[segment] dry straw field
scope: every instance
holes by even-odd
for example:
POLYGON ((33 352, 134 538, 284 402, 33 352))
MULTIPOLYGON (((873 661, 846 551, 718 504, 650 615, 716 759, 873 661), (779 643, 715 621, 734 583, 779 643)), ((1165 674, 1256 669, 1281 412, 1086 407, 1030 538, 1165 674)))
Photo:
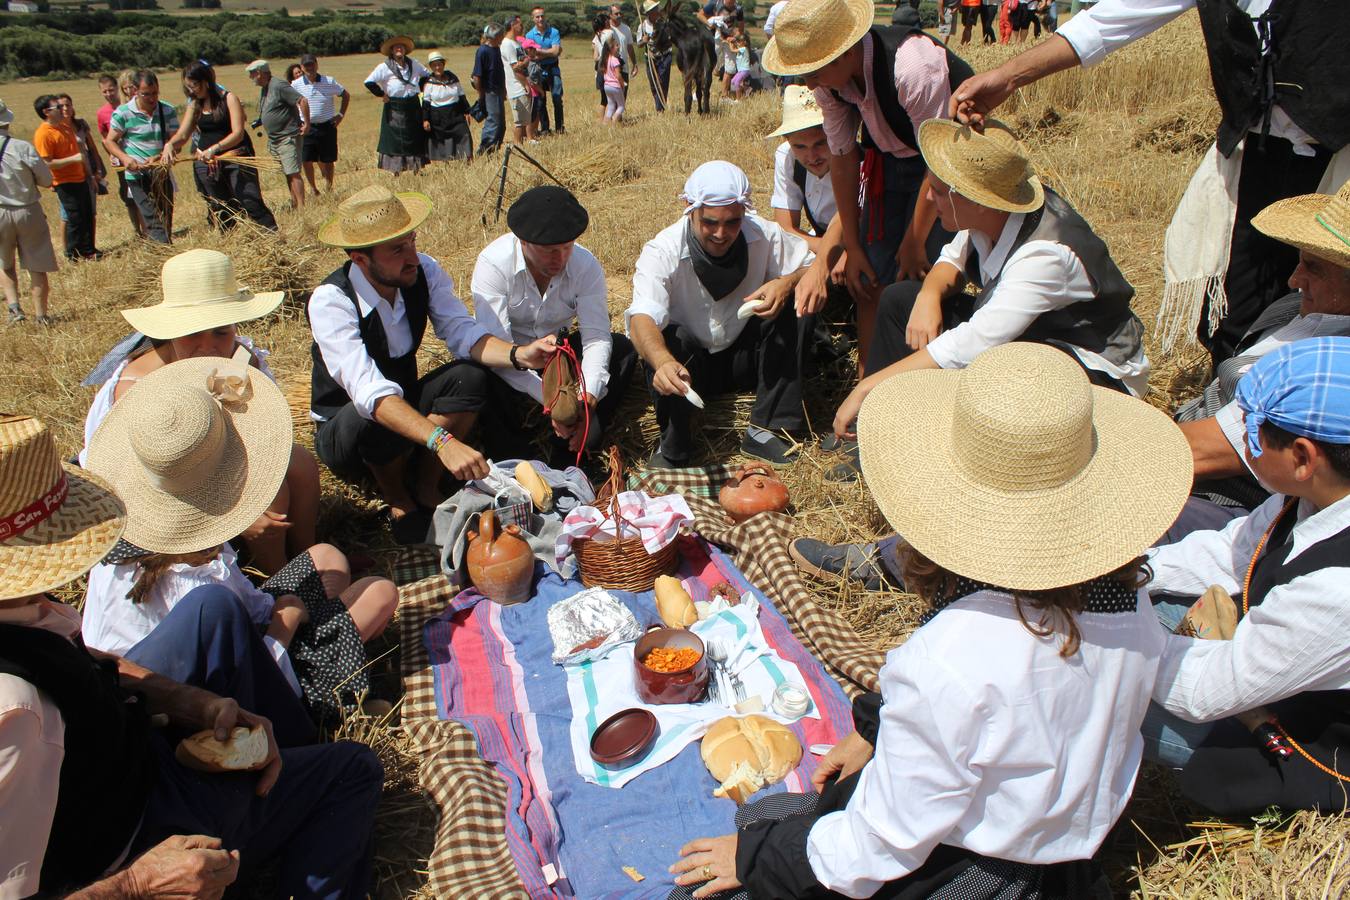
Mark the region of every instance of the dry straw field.
MULTIPOLYGON (((1162 232, 1218 117, 1195 19, 1188 17, 1090 71, 1063 74, 1026 90, 1002 112, 1026 140, 1041 174, 1097 226, 1138 291, 1136 309, 1151 325, 1160 295, 1162 232)), ((265 175, 265 193, 281 225, 277 236, 242 227, 224 236, 206 230, 204 207, 190 186, 187 167, 183 167, 173 249, 130 242, 125 215, 113 198, 99 202, 99 244, 114 254, 100 262, 66 266, 53 280, 54 327, 43 329, 29 322, 0 331, 1 409, 38 413, 53 427, 64 451, 76 451, 92 391, 79 384, 92 365, 128 329, 117 310, 157 301, 159 265, 171 252, 201 245, 232 253, 243 282, 257 289, 285 289, 290 297, 280 314, 242 329, 266 349, 294 408, 298 439, 308 442, 308 336, 302 305, 307 292, 341 261, 340 253, 318 246, 312 235, 337 202, 326 194, 297 214, 289 211, 280 175, 265 175)), ((645 80, 634 80, 628 124, 614 129, 599 124, 587 44, 574 42, 566 47, 564 71, 568 92, 568 133, 529 150, 589 207, 593 224, 581 241, 605 264, 615 322, 630 298, 632 267, 644 242, 678 215, 676 195, 687 174, 702 160, 728 158, 749 172, 760 209, 768 210, 773 144, 761 138, 779 122, 773 97, 717 106, 707 119, 654 114, 645 80)), ((1166 773, 1146 767, 1130 808, 1103 851, 1118 893, 1149 897, 1337 897, 1350 885, 1343 819, 1311 816, 1193 827, 1196 814, 1177 796, 1166 773)), ((388 782, 379 827, 380 897, 423 895, 422 860, 429 846, 432 818, 416 787, 416 764, 395 716, 391 721, 353 720, 343 731, 376 746, 387 762, 388 782)), ((440 259, 459 285, 466 286, 477 251, 505 228, 492 217, 499 159, 444 165, 395 181, 397 188, 425 191, 437 210, 419 233, 420 248, 440 259)), ((834 461, 807 447, 788 472, 800 533, 836 540, 869 538, 884 526, 862 487, 827 484, 818 476, 834 461)), ((355 98, 341 138, 338 195, 389 176, 372 171, 378 106, 359 84, 377 61, 375 56, 324 60, 322 69, 346 84, 355 98)), ((882 647, 903 640, 918 618, 911 597, 823 587, 819 598, 882 647)), ((377 528, 371 502, 327 479, 321 537, 371 552, 387 564, 395 558, 391 543, 377 528)), ((81 114, 91 119, 100 102, 93 81, 9 84, 0 93, 17 115, 16 136, 32 133, 32 97, 51 90, 69 90, 81 114)), ((1153 344, 1152 402, 1167 407, 1190 392, 1203 373, 1199 354, 1191 349, 1162 358, 1153 344)), ((702 420, 709 458, 732 453, 748 407, 731 401, 711 405, 702 420)), ((655 423, 636 390, 618 436, 629 458, 643 458, 655 439, 655 423)), ((826 377, 810 395, 811 420, 824 431, 845 383, 826 377)), ((253 104, 257 94, 239 66, 220 70, 220 81, 253 104)), ((514 165, 507 181, 507 198, 544 179, 527 166, 514 165)), ((997 64, 1011 51, 971 47, 966 54, 979 70, 997 64)), ((448 64, 467 81, 472 49, 452 48, 448 64)), ((44 200, 54 231, 60 226, 51 196, 44 200)), ((164 97, 174 97, 174 79, 166 76, 164 97)))

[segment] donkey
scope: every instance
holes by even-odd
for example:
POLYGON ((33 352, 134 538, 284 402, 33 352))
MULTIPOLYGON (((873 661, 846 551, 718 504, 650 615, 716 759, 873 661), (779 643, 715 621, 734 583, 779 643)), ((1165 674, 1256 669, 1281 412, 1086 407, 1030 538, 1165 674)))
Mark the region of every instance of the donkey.
POLYGON ((682 75, 686 116, 690 113, 694 95, 697 95, 699 114, 710 113, 711 84, 716 63, 716 54, 712 37, 708 29, 699 22, 679 15, 680 2, 667 2, 665 15, 655 27, 652 42, 653 52, 660 54, 673 51, 675 61, 682 75))

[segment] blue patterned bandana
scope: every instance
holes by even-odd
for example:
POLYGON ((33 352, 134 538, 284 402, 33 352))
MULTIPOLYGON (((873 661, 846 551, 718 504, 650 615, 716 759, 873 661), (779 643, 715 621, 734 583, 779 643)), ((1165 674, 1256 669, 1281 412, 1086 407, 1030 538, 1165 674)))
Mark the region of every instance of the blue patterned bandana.
POLYGON ((1235 399, 1245 414, 1245 423, 1249 452, 1254 459, 1262 454, 1258 428, 1267 421, 1293 434, 1332 444, 1350 444, 1350 337, 1320 337, 1290 343, 1260 358, 1238 383, 1235 399))

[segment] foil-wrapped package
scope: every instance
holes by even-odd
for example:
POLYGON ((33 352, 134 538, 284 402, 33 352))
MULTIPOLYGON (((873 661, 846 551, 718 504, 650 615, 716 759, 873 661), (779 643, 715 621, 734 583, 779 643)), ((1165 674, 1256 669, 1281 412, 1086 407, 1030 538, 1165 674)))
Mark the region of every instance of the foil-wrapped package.
POLYGON ((632 612, 607 591, 601 588, 590 588, 554 604, 548 611, 547 620, 554 647, 552 659, 555 664, 566 665, 603 658, 613 647, 641 636, 642 631, 632 612))

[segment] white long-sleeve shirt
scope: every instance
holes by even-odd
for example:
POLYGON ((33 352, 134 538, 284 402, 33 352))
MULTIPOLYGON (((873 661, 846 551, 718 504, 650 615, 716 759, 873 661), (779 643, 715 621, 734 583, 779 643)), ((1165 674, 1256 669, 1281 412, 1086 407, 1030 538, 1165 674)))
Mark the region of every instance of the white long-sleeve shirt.
MULTIPOLYGON (((1206 722, 1312 690, 1350 690, 1350 559, 1345 565, 1326 568, 1274 587, 1239 622, 1232 641, 1206 640, 1169 635, 1153 696, 1164 708, 1189 721, 1206 722)), ((1148 589, 1197 596, 1214 584, 1235 595, 1240 592, 1256 546, 1288 498, 1276 494, 1247 516, 1233 521, 1221 531, 1194 532, 1179 542, 1152 549, 1149 562, 1155 576, 1148 589)), ((1290 536, 1290 562, 1312 545, 1350 527, 1350 500, 1349 496, 1315 513, 1306 501, 1299 502, 1296 523, 1290 536)))
MULTIPOLYGON (((799 188, 793 177, 795 160, 789 142, 783 141, 775 151, 774 179, 770 205, 776 210, 802 211, 805 206, 823 230, 833 218, 837 211, 832 183, 828 172, 822 178, 806 170, 805 191, 799 188)), ((802 231, 812 231, 810 223, 803 212, 800 222, 802 231)))
POLYGON ((888 656, 879 676, 884 701, 875 752, 845 810, 821 817, 808 832, 807 855, 815 876, 827 887, 851 897, 870 897, 882 884, 916 871, 939 843, 1004 860, 1040 864, 1087 859, 1097 850, 1130 798, 1143 749, 1139 731, 1165 638, 1142 590, 1134 613, 1080 613, 1081 648, 1068 660, 1059 655, 1063 634, 1036 637, 1020 622, 1009 595, 984 590, 951 604, 888 656))
MULTIPOLYGON (((380 316, 391 358, 402 356, 412 351, 412 335, 401 290, 391 305, 381 297, 355 264, 349 267, 348 276, 357 298, 355 307, 344 292, 334 285, 322 284, 313 291, 308 306, 311 329, 328 372, 346 392, 362 417, 373 421, 375 402, 388 395, 404 396, 398 383, 384 377, 367 351, 360 335, 360 320, 375 310, 380 316)), ((489 332, 475 321, 455 292, 453 280, 431 256, 418 253, 429 291, 429 319, 435 334, 457 358, 468 359, 474 346, 489 332)), ((311 410, 311 418, 319 422, 325 420, 311 410)))
MULTIPOLYGON (((964 368, 983 351, 1018 339, 1040 315, 1080 302, 1092 301, 1097 295, 1085 268, 1069 247, 1056 241, 1030 240, 1011 252, 1026 215, 1018 213, 1010 215, 997 241, 992 243, 983 234, 969 230, 961 231, 942 249, 938 263, 948 263, 964 273, 971 248, 978 253, 981 277, 986 285, 996 278, 1000 279, 968 321, 944 332, 926 346, 930 355, 941 368, 964 368)), ((1147 391, 1149 364, 1142 346, 1132 358, 1118 366, 1096 353, 1076 346, 1072 349, 1083 365, 1122 381, 1135 396, 1143 396, 1147 391)))
MULTIPOLYGON (((1059 27, 1057 34, 1068 41, 1085 67, 1097 64, 1110 53, 1155 31, 1195 6, 1195 0, 1102 0, 1093 6, 1085 8, 1059 27)), ((1272 111, 1270 134, 1289 140, 1300 155, 1311 156, 1313 139, 1293 122, 1277 102, 1272 111)), ((1250 17, 1257 18, 1269 8, 1271 0, 1235 0, 1237 6, 1250 17)))
POLYGON ((429 70, 416 59, 409 57, 406 65, 401 72, 396 73, 395 68, 386 60, 377 65, 365 80, 366 84, 376 84, 383 90, 384 95, 392 99, 415 97, 420 93, 419 85, 422 78, 430 74, 429 70))
POLYGON ((786 232, 778 225, 747 211, 741 228, 748 245, 747 274, 740 284, 722 299, 714 301, 695 273, 686 241, 687 217, 682 217, 674 224, 664 229, 645 245, 636 265, 631 303, 625 313, 625 323, 631 336, 631 318, 638 314, 648 315, 660 329, 672 321, 685 327, 711 352, 721 351, 733 344, 746 325, 737 315, 743 299, 770 281, 793 273, 811 263, 815 258, 803 238, 786 232))
MULTIPOLYGON (((578 323, 582 348, 582 370, 586 391, 599 400, 607 392, 608 368, 612 348, 605 276, 600 262, 586 248, 575 244, 569 262, 541 295, 534 277, 528 271, 519 239, 510 232, 492 241, 478 256, 470 283, 476 320, 493 335, 512 343, 525 344, 578 323)), ((491 371, 519 391, 542 403, 542 381, 538 372, 497 367, 491 371)))

